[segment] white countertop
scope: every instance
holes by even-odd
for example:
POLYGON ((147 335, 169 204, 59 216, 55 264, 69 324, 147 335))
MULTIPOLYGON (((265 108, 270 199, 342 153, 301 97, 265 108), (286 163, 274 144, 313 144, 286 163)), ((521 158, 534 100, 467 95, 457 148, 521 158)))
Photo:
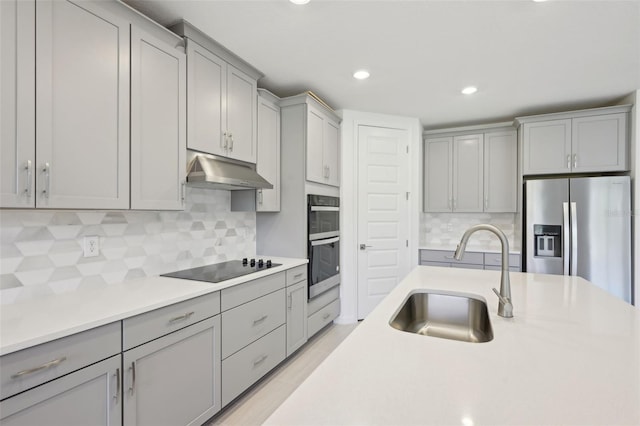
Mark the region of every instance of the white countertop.
POLYGON ((640 310, 617 299, 581 278, 521 273, 510 273, 514 308, 514 319, 497 317, 497 299, 490 289, 499 286, 500 272, 419 266, 393 291, 269 418, 265 424, 276 425, 545 425, 551 424, 576 425, 640 425, 640 310), (389 321, 413 289, 441 289, 480 295, 486 299, 494 334, 493 340, 486 343, 469 343, 418 335, 397 330, 389 326, 389 321))
POLYGON ((124 282, 120 284, 108 285, 80 289, 69 293, 49 295, 2 306, 0 313, 0 355, 3 355, 133 316, 172 304, 280 272, 307 263, 307 259, 299 259, 268 257, 275 263, 283 265, 215 284, 189 280, 164 277, 148 277, 124 282))

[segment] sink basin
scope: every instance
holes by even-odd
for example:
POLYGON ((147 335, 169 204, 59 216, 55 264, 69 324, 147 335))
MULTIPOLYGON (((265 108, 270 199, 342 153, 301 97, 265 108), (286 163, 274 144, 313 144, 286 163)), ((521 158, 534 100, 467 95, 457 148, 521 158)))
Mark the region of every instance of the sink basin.
POLYGON ((390 322, 391 326, 402 331, 440 338, 476 343, 487 342, 493 340, 493 333, 486 303, 482 297, 459 293, 427 291, 428 292, 415 292, 409 295, 390 322))

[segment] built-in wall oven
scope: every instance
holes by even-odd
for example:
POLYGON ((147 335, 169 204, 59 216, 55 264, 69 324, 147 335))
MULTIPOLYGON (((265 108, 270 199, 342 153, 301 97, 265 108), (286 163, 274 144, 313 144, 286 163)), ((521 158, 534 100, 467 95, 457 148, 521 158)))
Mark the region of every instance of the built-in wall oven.
POLYGON ((340 257, 339 208, 339 198, 319 195, 308 195, 308 257, 309 261, 308 268, 308 297, 311 299, 340 284, 339 265, 340 257))

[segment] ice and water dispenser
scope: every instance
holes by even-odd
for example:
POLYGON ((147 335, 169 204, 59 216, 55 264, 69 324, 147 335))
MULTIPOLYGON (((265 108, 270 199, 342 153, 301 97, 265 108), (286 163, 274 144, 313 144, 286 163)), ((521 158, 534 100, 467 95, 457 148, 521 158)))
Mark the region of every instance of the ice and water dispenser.
POLYGON ((561 257, 562 244, 561 235, 562 230, 560 225, 544 225, 534 224, 534 256, 541 257, 561 257))

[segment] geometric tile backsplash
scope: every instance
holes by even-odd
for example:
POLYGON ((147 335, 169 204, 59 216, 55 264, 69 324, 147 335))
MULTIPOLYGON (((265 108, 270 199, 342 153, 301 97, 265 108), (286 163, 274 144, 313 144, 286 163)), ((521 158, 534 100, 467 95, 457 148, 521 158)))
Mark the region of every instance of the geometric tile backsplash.
POLYGON ((26 297, 33 297, 32 292, 46 292, 61 293, 87 286, 106 285, 140 277, 149 276, 239 258, 256 256, 256 212, 230 212, 230 191, 187 187, 185 211, 154 211, 22 210, 0 209, 0 303, 12 303, 26 297), (84 236, 99 236, 100 254, 95 257, 83 257, 84 236))
MULTIPOLYGON (((420 222, 420 246, 427 247, 446 247, 450 249, 455 249, 465 231, 471 226, 483 223, 487 223, 496 226, 505 233, 511 250, 520 251, 520 227, 516 225, 520 215, 512 213, 421 213, 420 222)), ((500 241, 494 234, 487 231, 479 231, 470 238, 467 246, 468 250, 487 251, 500 251, 501 247, 500 241)))

